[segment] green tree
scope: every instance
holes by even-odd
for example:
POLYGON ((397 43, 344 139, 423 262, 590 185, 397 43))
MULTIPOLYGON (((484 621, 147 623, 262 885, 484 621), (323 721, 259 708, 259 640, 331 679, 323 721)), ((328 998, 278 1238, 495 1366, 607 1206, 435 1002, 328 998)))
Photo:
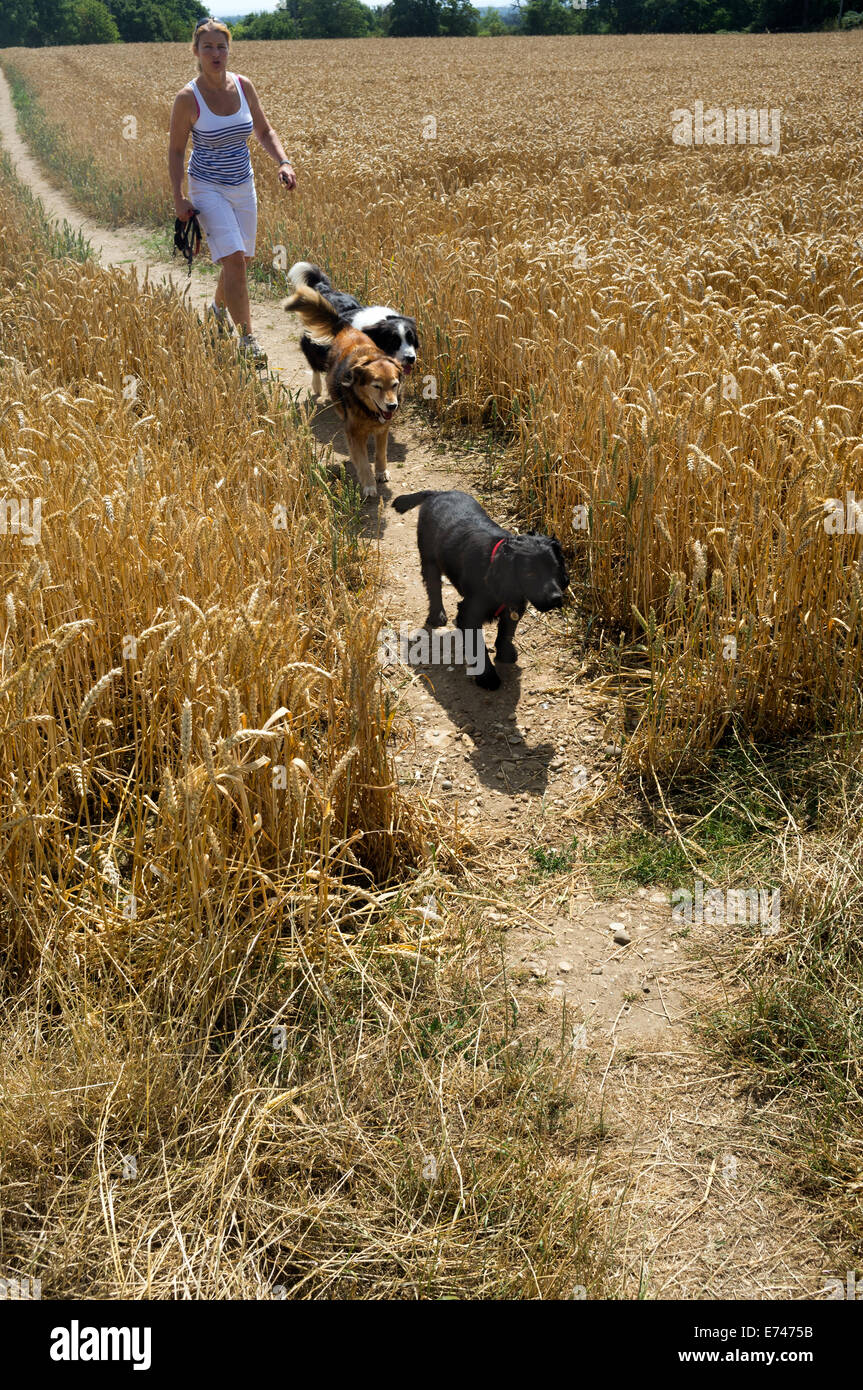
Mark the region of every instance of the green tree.
POLYGON ((534 35, 570 34, 580 31, 582 18, 579 10, 577 14, 570 0, 528 0, 522 10, 522 18, 523 32, 534 35))
POLYGON ((36 47, 74 42, 72 37, 73 25, 69 0, 4 0, 3 27, 3 45, 36 47))
POLYGON ((510 33, 513 30, 504 23, 499 13, 495 10, 488 10, 479 20, 477 31, 480 36, 499 36, 510 33))
POLYGON ((284 9, 280 8, 271 13, 251 14, 232 28, 232 37, 239 40, 270 40, 295 39, 300 36, 297 20, 284 9))
POLYGON ((437 36, 440 31, 440 0, 393 0, 392 4, 388 6, 385 17, 386 31, 391 37, 408 37, 437 36))
POLYGON ((378 17, 375 11, 360 0, 283 0, 277 10, 269 14, 250 14, 233 28, 233 36, 238 39, 275 39, 361 37, 376 32, 378 25, 378 17))
POLYGON ((198 0, 107 0, 108 7, 116 24, 121 38, 126 42, 167 42, 190 41, 197 21, 209 13, 198 0))
POLYGON ((755 19, 758 28, 768 28, 773 31, 782 30, 804 29, 812 27, 820 28, 826 19, 838 17, 838 0, 761 0, 755 7, 755 19))
POLYGON ((35 8, 33 0, 5 0, 3 24, 3 45, 8 46, 32 46, 30 39, 31 33, 35 31, 35 8))
POLYGON ((373 29, 373 17, 370 9, 358 0, 298 0, 297 13, 299 34, 304 38, 362 37, 373 29))
POLYGON ((440 7, 439 28, 440 34, 452 37, 474 36, 478 33, 479 12, 468 0, 443 0, 440 7))
POLYGON ((117 26, 109 10, 102 0, 73 0, 72 11, 73 21, 76 31, 75 43, 85 44, 115 43, 121 41, 117 26))

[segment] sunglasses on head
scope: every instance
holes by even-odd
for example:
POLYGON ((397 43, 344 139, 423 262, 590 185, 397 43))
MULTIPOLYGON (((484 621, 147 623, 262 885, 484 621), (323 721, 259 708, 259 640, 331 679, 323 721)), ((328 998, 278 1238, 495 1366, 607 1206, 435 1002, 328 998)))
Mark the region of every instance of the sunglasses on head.
POLYGON ((218 23, 218 21, 212 17, 208 17, 200 20, 195 27, 195 32, 202 27, 212 23, 218 23))

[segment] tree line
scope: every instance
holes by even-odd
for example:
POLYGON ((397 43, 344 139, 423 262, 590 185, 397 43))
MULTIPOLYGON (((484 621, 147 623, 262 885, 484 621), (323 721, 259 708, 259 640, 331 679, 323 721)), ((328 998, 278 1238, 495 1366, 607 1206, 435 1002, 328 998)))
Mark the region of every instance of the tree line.
POLYGON ((2 19, 0 23, 0 47, 11 46, 39 47, 52 45, 89 44, 120 42, 164 42, 190 40, 195 23, 209 12, 196 0, 2 0, 2 19))
MULTIPOLYGON (((468 0, 393 0, 381 9, 356 0, 281 0, 275 13, 250 14, 231 26, 234 37, 242 40, 343 38, 377 36, 395 37, 582 34, 750 32, 800 30, 833 26, 838 20, 845 29, 863 24, 863 16, 855 11, 845 12, 844 0, 520 0, 508 10, 478 9, 468 0)), ((208 13, 199 0, 5 0, 0 47, 189 40, 196 21, 208 13)))

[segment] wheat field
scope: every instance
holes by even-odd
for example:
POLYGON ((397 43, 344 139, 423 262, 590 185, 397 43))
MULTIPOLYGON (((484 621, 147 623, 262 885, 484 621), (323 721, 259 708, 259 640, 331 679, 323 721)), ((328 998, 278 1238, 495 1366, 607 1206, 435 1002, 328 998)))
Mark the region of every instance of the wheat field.
MULTIPOLYGON (((506 473, 517 478, 525 513, 573 547, 583 596, 613 641, 627 641, 620 672, 621 717, 631 761, 672 767, 718 742, 732 719, 762 735, 853 724, 861 675, 860 551, 853 520, 836 536, 823 526, 825 500, 854 493, 861 442, 861 140, 847 120, 859 92, 860 35, 403 41, 394 67, 387 42, 238 44, 230 63, 251 76, 300 176, 300 193, 288 205, 258 151, 255 156, 261 199, 259 270, 272 278, 298 254, 325 263, 337 281, 368 299, 395 302, 419 317, 424 341, 425 404, 441 428, 496 428, 510 449, 506 473), (698 103, 780 113, 777 153, 743 144, 683 148, 672 139, 672 112, 698 103)), ((90 211, 123 219, 168 220, 164 143, 171 98, 194 71, 182 44, 97 50, 7 51, 3 64, 22 78, 44 116, 43 143, 90 211)))

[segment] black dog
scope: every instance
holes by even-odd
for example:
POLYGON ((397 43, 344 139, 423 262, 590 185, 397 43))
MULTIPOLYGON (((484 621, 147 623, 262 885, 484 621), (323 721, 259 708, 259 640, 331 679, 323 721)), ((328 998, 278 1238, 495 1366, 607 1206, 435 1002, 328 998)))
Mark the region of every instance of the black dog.
POLYGON ((441 576, 445 574, 462 596, 455 623, 461 631, 474 633, 478 685, 491 691, 500 687, 500 677, 487 656, 482 633, 482 624, 497 618, 496 654, 498 662, 514 663, 518 656, 512 640, 528 602, 542 612, 561 607, 569 580, 560 543, 555 539, 531 533, 516 536, 497 525, 472 496, 458 490, 440 492, 426 490, 396 498, 393 504, 399 514, 420 505, 417 533, 422 575, 429 599, 428 628, 444 626, 447 620, 442 601, 441 576))

